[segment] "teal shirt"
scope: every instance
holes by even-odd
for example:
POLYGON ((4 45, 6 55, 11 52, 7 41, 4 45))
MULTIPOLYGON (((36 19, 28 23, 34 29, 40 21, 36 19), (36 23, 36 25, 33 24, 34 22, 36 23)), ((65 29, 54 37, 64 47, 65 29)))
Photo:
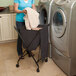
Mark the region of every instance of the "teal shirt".
MULTIPOLYGON (((34 4, 34 0, 28 0, 28 2, 25 2, 25 0, 14 0, 14 3, 18 3, 18 9, 22 11, 24 9, 28 7, 32 8, 32 4, 34 4)), ((20 22, 24 22, 23 16, 24 18, 25 14, 23 13, 17 13, 16 16, 16 21, 20 22)))

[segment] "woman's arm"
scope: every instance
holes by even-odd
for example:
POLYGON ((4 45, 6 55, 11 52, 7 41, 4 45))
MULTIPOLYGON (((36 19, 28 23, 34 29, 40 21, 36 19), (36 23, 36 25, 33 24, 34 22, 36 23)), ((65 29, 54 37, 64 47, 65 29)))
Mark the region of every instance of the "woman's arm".
POLYGON ((18 9, 18 3, 14 3, 14 11, 17 13, 25 13, 26 15, 27 11, 25 10, 21 10, 23 11, 19 10, 18 9))

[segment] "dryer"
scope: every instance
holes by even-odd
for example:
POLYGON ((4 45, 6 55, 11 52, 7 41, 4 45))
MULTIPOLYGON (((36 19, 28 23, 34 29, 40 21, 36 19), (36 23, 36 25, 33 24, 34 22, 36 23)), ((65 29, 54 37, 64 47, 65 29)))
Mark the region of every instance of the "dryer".
MULTIPOLYGON (((42 1, 43 0, 39 1, 38 8, 40 15, 40 24, 51 24, 51 5, 52 7, 53 0, 44 0, 42 1)), ((48 28, 48 36, 49 48, 49 57, 51 57, 51 50, 50 37, 50 25, 48 28)))
POLYGON ((52 5, 52 18, 51 31, 51 35, 52 51, 52 58, 59 67, 66 73, 70 76, 75 75, 76 75, 76 16, 75 18, 76 14, 76 0, 54 0, 53 4, 52 5))

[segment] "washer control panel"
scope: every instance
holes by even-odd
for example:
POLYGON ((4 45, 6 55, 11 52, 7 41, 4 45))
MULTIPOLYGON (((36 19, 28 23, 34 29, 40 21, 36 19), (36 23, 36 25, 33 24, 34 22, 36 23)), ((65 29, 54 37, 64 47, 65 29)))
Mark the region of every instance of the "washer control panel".
POLYGON ((64 5, 62 4, 70 3, 72 1, 70 0, 55 0, 55 3, 59 5, 64 5))

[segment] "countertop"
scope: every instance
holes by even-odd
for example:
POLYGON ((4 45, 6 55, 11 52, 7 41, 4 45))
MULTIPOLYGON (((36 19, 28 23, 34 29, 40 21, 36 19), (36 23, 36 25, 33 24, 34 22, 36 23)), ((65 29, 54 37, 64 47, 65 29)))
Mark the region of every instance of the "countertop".
MULTIPOLYGON (((12 13, 9 9, 9 7, 5 7, 7 8, 1 12, 0 13, 1 14, 11 14, 16 12, 13 11, 12 13)), ((36 6, 37 12, 38 10, 38 6, 36 6)))
POLYGON ((14 12, 15 11, 11 12, 8 7, 6 9, 1 12, 0 13, 1 14, 7 14, 16 13, 14 12))

